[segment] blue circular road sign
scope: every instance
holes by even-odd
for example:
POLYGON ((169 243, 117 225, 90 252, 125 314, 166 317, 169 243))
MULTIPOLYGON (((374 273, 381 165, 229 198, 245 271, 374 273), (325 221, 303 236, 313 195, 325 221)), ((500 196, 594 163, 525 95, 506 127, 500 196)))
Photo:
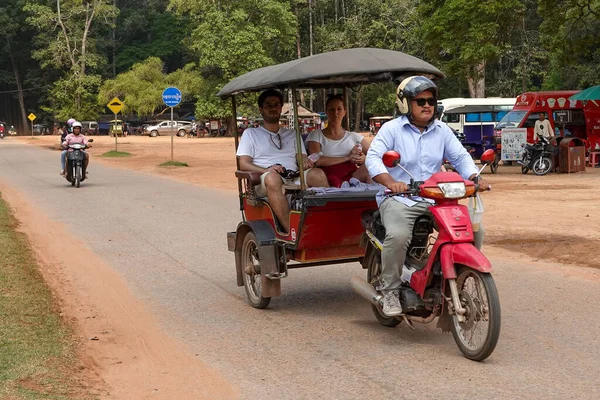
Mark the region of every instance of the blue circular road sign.
POLYGON ((178 105, 181 101, 182 97, 180 90, 175 87, 168 87, 163 91, 162 96, 163 101, 166 105, 170 107, 174 107, 178 105))

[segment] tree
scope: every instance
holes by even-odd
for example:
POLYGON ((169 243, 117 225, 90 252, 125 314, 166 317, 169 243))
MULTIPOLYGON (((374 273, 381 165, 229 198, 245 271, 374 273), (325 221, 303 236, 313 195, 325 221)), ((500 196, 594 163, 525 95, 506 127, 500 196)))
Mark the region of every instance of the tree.
POLYGON ((540 29, 542 34, 541 41, 551 52, 548 79, 544 83, 544 88, 565 89, 583 88, 593 85, 600 84, 600 0, 561 0, 557 1, 539 0, 539 14, 544 17, 540 29))
POLYGON ((502 53, 509 40, 515 21, 520 21, 520 16, 524 9, 522 2, 518 0, 489 0, 485 2, 477 2, 466 0, 434 0, 420 3, 419 8, 420 19, 423 23, 420 30, 429 57, 440 62, 448 74, 464 76, 467 81, 471 97, 485 97, 485 70, 488 63, 497 59, 502 53))
POLYGON ((8 57, 11 73, 6 75, 6 80, 12 87, 16 88, 17 99, 19 104, 20 124, 17 124, 19 130, 26 128, 28 124, 27 115, 27 110, 25 106, 25 95, 23 85, 23 78, 22 71, 25 70, 24 65, 30 64, 30 48, 28 41, 30 34, 27 30, 27 26, 23 24, 25 17, 22 11, 23 3, 19 0, 6 0, 0 8, 0 41, 0 52, 8 57))
POLYGON ((96 24, 104 24, 110 26, 118 13, 118 9, 110 4, 112 0, 53 0, 45 4, 32 3, 26 4, 24 8, 31 15, 26 21, 38 30, 36 41, 37 50, 33 52, 33 57, 39 60, 43 69, 65 70, 62 77, 54 83, 52 93, 56 117, 63 120, 72 117, 80 119, 93 118, 97 113, 95 94, 102 78, 96 73, 105 61, 105 57, 95 51, 95 43, 94 28, 96 24))
POLYGON ((199 91, 203 80, 191 64, 170 74, 165 74, 163 61, 156 57, 151 57, 144 61, 136 64, 128 71, 120 74, 114 79, 105 81, 101 87, 98 96, 98 105, 103 106, 114 97, 118 97, 123 100, 125 112, 145 116, 155 115, 158 108, 164 107, 162 99, 162 91, 169 86, 175 86, 181 90, 183 97, 183 101, 191 101, 199 91))
POLYGON ((204 80, 195 113, 199 116, 213 117, 230 115, 230 103, 219 100, 216 95, 219 89, 230 80, 242 74, 255 69, 294 58, 294 47, 296 32, 296 19, 288 2, 275 0, 242 0, 233 2, 205 0, 171 0, 171 6, 177 13, 189 15, 197 24, 190 37, 184 42, 196 57, 204 80))

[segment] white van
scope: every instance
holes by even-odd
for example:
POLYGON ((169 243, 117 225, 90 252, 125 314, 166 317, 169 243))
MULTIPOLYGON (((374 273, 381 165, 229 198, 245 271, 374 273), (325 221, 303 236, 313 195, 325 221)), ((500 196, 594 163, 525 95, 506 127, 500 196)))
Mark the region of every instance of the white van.
POLYGON ((98 134, 99 130, 98 129, 98 122, 96 121, 83 121, 81 122, 82 126, 82 132, 85 136, 86 135, 90 134, 90 131, 95 134, 98 134))

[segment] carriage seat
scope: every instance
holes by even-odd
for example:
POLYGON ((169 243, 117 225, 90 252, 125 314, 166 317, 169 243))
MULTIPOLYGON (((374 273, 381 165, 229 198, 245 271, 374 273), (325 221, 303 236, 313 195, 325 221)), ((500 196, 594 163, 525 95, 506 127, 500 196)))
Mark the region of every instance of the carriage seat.
POLYGON ((242 180, 246 180, 247 182, 253 186, 257 186, 260 185, 260 178, 262 174, 259 172, 248 171, 236 170, 235 175, 238 179, 242 180))

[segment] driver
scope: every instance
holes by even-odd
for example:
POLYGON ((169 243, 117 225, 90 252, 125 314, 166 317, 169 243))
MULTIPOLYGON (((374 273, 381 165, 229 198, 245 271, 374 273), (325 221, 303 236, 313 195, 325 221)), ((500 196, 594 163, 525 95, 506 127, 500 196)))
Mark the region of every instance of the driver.
MULTIPOLYGON (((87 138, 81 133, 82 128, 82 124, 78 121, 74 121, 71 126, 73 131, 74 132, 67 135, 64 140, 62 144, 63 149, 64 149, 61 153, 61 171, 60 173, 63 177, 65 174, 65 169, 67 152, 72 151, 67 147, 71 144, 79 143, 87 146, 88 147, 92 147, 88 142, 87 138)), ((83 176, 81 180, 83 181, 86 177, 87 166, 89 162, 89 154, 84 151, 85 159, 83 169, 83 176)))
MULTIPOLYGON (((386 151, 395 150, 401 155, 402 164, 413 176, 416 181, 425 181, 433 174, 439 171, 444 160, 450 162, 464 179, 474 179, 478 170, 473 160, 447 125, 435 119, 435 115, 439 91, 434 82, 424 76, 413 76, 402 81, 397 89, 397 105, 401 116, 383 125, 374 139, 366 156, 366 166, 373 180, 395 193, 406 192, 411 178, 400 168, 387 169, 383 163, 382 156, 386 151)), ((388 316, 395 316, 403 314, 398 295, 398 289, 401 284, 401 274, 405 259, 407 249, 410 243, 415 220, 421 215, 427 213, 430 202, 418 198, 414 200, 400 196, 391 196, 384 198, 380 194, 377 198, 383 225, 387 229, 382 251, 382 273, 383 313, 388 316)), ((483 232, 480 228, 479 237, 475 238, 476 247, 481 247, 483 232)), ((480 180, 480 186, 485 187, 484 183, 480 180)))
MULTIPOLYGON (((280 128, 279 124, 283 102, 283 95, 278 91, 272 89, 261 93, 258 99, 259 110, 264 120, 264 127, 247 128, 241 138, 237 152, 242 170, 262 173, 260 185, 256 189, 257 196, 262 197, 266 196, 273 211, 285 233, 289 233, 289 206, 283 190, 283 184, 295 183, 299 181, 287 175, 281 176, 287 171, 294 172, 298 170, 296 158, 296 135, 293 129, 280 128)), ((311 187, 328 187, 327 178, 321 169, 313 168, 313 163, 306 155, 306 151, 302 142, 303 166, 305 170, 305 177, 307 185, 311 187)))

